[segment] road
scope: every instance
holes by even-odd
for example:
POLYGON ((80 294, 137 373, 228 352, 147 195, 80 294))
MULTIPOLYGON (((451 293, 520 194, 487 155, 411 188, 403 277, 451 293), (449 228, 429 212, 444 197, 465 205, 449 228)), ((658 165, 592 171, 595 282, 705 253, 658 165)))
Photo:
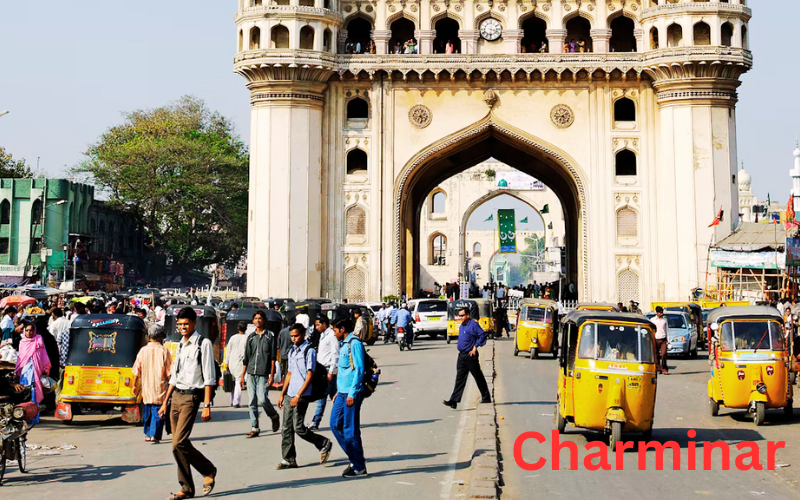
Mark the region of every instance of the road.
MULTIPOLYGON (((366 479, 344 480, 340 474, 347 464, 344 454, 336 444, 328 464, 318 465, 319 454, 310 444, 297 440, 299 469, 278 471, 274 467, 280 460, 280 434, 268 432, 253 440, 244 437, 249 430, 248 410, 225 407, 213 409, 211 422, 196 424, 193 441, 219 468, 215 497, 260 498, 279 492, 282 498, 304 499, 337 498, 457 498, 467 487, 460 484, 467 476, 471 450, 461 445, 472 441, 464 433, 473 414, 478 395, 470 381, 471 403, 454 411, 440 404, 451 393, 455 372, 455 346, 422 338, 411 352, 402 352, 394 345, 374 345, 369 351, 382 369, 381 383, 376 393, 364 403, 362 414, 362 433, 370 476, 366 479)), ((65 443, 77 446, 76 450, 62 450, 60 455, 37 456, 37 451, 29 451, 29 474, 20 475, 15 467, 10 468, 1 490, 4 495, 13 493, 15 499, 79 498, 83 500, 117 498, 164 498, 178 489, 175 466, 168 440, 157 445, 144 443, 141 428, 124 425, 119 418, 109 418, 98 414, 83 416, 69 427, 50 418, 30 433, 29 443, 56 447, 65 443)), ((333 438, 326 423, 330 411, 329 404, 321 434, 333 438)), ((273 391, 270 399, 275 403, 278 395, 273 391)), ((220 393, 219 399, 226 400, 226 394, 220 393)), ((203 480, 195 475, 198 485, 203 480)))
MULTIPOLYGON (((496 373, 495 389, 502 457, 502 499, 508 500, 537 497, 544 498, 591 498, 595 500, 630 498, 655 498, 666 494, 671 498, 800 498, 800 453, 796 445, 800 436, 800 411, 790 421, 779 411, 768 411, 766 425, 756 428, 743 412, 723 409, 718 418, 711 417, 707 410, 708 360, 702 353, 698 360, 669 359, 670 375, 659 377, 653 440, 661 441, 676 440, 681 446, 681 471, 672 470, 671 451, 665 453, 663 472, 655 470, 655 451, 647 452, 647 471, 638 471, 638 451, 625 452, 623 471, 589 471, 584 468, 585 443, 602 439, 601 434, 568 426, 560 440, 577 442, 579 453, 579 470, 564 473, 569 467, 568 451, 561 451, 560 470, 552 470, 550 448, 555 404, 558 363, 546 355, 531 361, 527 355, 513 356, 513 343, 508 338, 496 342, 496 373), (711 470, 688 471, 687 432, 690 428, 697 431, 696 441, 724 441, 731 445, 747 440, 757 442, 761 448, 760 463, 766 464, 766 441, 786 441, 787 448, 776 452, 776 464, 789 464, 772 471, 739 471, 735 466, 736 449, 731 447, 731 470, 721 471, 719 450, 714 452, 711 470), (522 446, 522 456, 531 464, 542 457, 548 459, 545 468, 529 472, 517 466, 513 457, 514 440, 525 431, 541 432, 548 440, 544 445, 529 439, 522 446)), ((702 468, 703 458, 701 446, 697 446, 697 465, 702 468)), ((644 441, 641 435, 623 435, 624 440, 644 441)), ((615 468, 615 456, 609 452, 609 464, 615 468)))

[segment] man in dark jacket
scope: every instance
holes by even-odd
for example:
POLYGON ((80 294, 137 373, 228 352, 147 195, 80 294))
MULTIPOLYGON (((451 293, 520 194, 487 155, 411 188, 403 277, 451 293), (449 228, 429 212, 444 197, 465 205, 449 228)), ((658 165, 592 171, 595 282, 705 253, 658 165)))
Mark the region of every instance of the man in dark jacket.
POLYGON ((249 398, 249 403, 251 431, 247 434, 247 438, 257 437, 260 433, 259 422, 259 406, 263 407, 265 413, 272 421, 272 431, 277 432, 280 428, 279 415, 272 405, 268 398, 269 387, 272 385, 275 373, 276 345, 275 333, 266 329, 266 314, 260 310, 255 312, 252 320, 257 330, 247 339, 243 361, 244 367, 241 381, 242 387, 245 388, 245 379, 249 398))

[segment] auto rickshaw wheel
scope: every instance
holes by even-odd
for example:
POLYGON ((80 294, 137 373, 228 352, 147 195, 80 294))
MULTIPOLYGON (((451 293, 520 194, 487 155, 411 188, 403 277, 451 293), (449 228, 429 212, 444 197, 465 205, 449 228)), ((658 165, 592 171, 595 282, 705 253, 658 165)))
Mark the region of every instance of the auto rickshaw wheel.
POLYGON ((695 350, 694 348, 691 352, 691 357, 692 359, 696 359, 698 356, 698 348, 699 347, 695 346, 695 350))
POLYGON ((564 417, 560 414, 559 407, 560 405, 557 404, 555 409, 556 423, 557 429, 559 433, 564 433, 566 426, 566 421, 564 417))
POLYGON ((451 338, 448 334, 446 337, 446 343, 449 344, 451 343, 451 338))
POLYGON ((519 352, 516 336, 515 335, 514 342, 514 349, 513 353, 515 357, 518 356, 519 352))
POLYGON ((17 447, 16 454, 20 473, 26 473, 27 460, 26 445, 26 441, 24 437, 17 440, 17 447))
POLYGON ((538 349, 534 347, 533 346, 530 350, 530 359, 532 360, 538 358, 538 349))
POLYGON ((644 439, 649 441, 652 437, 652 433, 653 431, 652 426, 651 428, 645 431, 643 431, 643 437, 644 439))
POLYGON ((784 407, 784 415, 790 418, 793 416, 793 399, 788 397, 786 405, 784 407))
POLYGON ((719 403, 713 399, 709 397, 709 403, 710 413, 712 417, 715 417, 719 415, 719 403))
POLYGON ((609 436, 609 447, 611 451, 615 451, 617 443, 621 440, 622 432, 622 422, 611 422, 611 432, 609 436))
POLYGON ((762 402, 756 402, 755 406, 754 417, 754 422, 756 426, 762 425, 765 419, 765 404, 762 402))

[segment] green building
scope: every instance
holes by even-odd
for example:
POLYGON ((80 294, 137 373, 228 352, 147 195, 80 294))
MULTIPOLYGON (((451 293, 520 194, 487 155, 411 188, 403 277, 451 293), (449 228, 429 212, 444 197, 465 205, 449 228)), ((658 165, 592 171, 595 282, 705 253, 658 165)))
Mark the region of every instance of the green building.
POLYGON ((44 284, 51 283, 57 272, 58 282, 63 278, 65 265, 70 259, 68 248, 81 236, 89 234, 89 212, 94 199, 94 187, 62 179, 0 179, 0 283, 40 282, 44 284))

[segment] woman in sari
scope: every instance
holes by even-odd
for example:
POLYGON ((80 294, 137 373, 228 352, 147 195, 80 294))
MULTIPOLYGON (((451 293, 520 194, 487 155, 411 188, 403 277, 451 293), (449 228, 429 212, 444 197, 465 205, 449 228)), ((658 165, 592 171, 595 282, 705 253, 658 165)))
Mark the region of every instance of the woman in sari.
MULTIPOLYGON (((31 387, 31 401, 35 401, 38 405, 44 398, 44 390, 42 386, 41 379, 43 375, 48 375, 51 367, 51 363, 46 352, 43 339, 37 332, 35 326, 29 323, 24 326, 24 334, 20 343, 17 364, 15 370, 15 376, 19 383, 27 387, 31 387)), ((31 423, 38 423, 39 418, 38 414, 31 423)))

